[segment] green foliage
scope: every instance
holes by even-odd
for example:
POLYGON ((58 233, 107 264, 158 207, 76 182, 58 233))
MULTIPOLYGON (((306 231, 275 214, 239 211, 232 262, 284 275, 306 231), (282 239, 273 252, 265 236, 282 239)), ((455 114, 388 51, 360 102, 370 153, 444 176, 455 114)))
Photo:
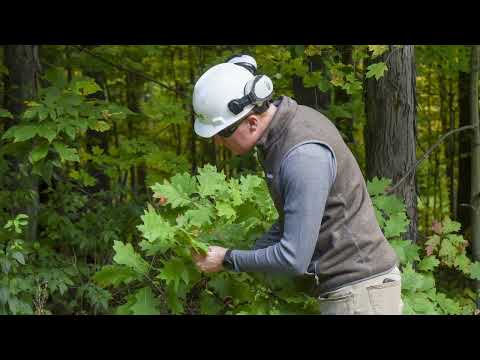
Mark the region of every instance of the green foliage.
POLYGON ((117 308, 117 313, 159 313, 162 308, 171 313, 238 314, 304 313, 312 304, 307 295, 299 295, 291 279, 282 279, 280 288, 270 287, 267 280, 243 273, 225 272, 209 275, 201 275, 192 261, 192 253, 206 251, 208 245, 247 247, 275 220, 276 215, 264 183, 261 178, 251 175, 226 180, 224 174, 210 164, 199 169, 197 176, 192 177, 185 173, 176 175, 160 184, 153 185, 154 197, 164 199, 164 203, 157 210, 150 204, 142 217, 142 224, 137 227, 144 239, 139 243, 141 250, 138 254, 130 244, 114 243, 116 253, 114 260, 117 264, 127 266, 145 276, 133 280, 133 274, 126 272, 125 268, 108 265, 95 275, 96 282, 104 286, 117 286, 128 279, 131 285, 142 287, 135 299, 126 293, 124 303, 117 308), (199 305, 192 308, 192 300, 199 305), (240 231, 232 232, 234 225, 240 231), (295 301, 300 297, 303 301, 295 301))
POLYGON ((474 297, 460 295, 460 289, 452 287, 451 283, 444 280, 446 272, 454 272, 464 280, 473 279, 478 279, 480 262, 473 262, 467 257, 465 249, 467 244, 463 237, 457 233, 460 229, 460 224, 448 218, 434 226, 436 232, 425 241, 422 248, 419 244, 414 244, 409 240, 400 239, 400 236, 406 232, 409 223, 407 218, 404 204, 395 195, 385 195, 384 191, 391 185, 391 180, 374 178, 367 185, 381 227, 386 237, 396 252, 400 262, 402 274, 402 298, 405 305, 403 313, 407 315, 418 314, 472 314, 475 308, 474 297))

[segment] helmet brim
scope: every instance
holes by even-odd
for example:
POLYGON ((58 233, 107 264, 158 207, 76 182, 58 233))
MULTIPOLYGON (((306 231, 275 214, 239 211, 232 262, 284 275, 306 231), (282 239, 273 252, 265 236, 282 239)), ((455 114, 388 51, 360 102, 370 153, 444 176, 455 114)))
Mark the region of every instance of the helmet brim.
POLYGON ((229 119, 229 122, 226 124, 216 126, 202 122, 199 118, 195 118, 194 126, 194 130, 197 135, 204 138, 210 138, 214 136, 218 133, 236 122, 247 115, 253 108, 255 106, 251 105, 246 108, 240 113, 234 117, 229 119))

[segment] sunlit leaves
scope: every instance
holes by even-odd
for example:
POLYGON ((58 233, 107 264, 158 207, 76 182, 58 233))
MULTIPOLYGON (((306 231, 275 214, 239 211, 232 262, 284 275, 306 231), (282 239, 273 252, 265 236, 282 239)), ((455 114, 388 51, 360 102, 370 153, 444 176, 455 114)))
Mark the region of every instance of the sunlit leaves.
POLYGON ((368 45, 368 50, 372 52, 372 58, 376 58, 376 57, 380 56, 389 50, 389 46, 387 45, 368 45))

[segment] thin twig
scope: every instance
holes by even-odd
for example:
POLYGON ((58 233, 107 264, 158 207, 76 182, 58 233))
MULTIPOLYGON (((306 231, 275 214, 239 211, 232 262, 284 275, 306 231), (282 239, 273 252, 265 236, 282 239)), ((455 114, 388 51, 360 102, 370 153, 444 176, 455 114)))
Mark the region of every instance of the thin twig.
POLYGON ((453 134, 462 131, 476 128, 477 127, 472 125, 468 125, 455 129, 451 130, 440 137, 440 139, 431 147, 424 154, 415 164, 412 168, 408 170, 406 174, 392 187, 387 190, 385 194, 390 194, 396 190, 409 176, 439 145, 448 137, 453 134))
POLYGON ((169 86, 147 75, 141 72, 127 68, 121 65, 114 63, 107 59, 95 53, 84 47, 76 45, 71 45, 74 47, 105 63, 122 71, 131 73, 141 77, 148 81, 150 81, 166 89, 176 93, 179 95, 185 95, 185 94, 172 87, 169 86))

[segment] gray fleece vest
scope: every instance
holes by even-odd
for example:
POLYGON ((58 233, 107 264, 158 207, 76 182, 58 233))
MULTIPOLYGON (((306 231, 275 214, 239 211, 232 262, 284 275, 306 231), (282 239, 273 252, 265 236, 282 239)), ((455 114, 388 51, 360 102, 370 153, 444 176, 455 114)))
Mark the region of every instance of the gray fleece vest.
POLYGON ((336 177, 327 200, 316 247, 308 269, 308 273, 316 274, 318 282, 315 292, 320 293, 334 290, 339 287, 387 272, 398 263, 397 255, 385 238, 378 224, 362 173, 355 158, 343 140, 338 130, 324 115, 309 107, 298 105, 293 99, 283 96, 274 116, 265 133, 257 144, 259 159, 265 172, 265 179, 279 216, 280 224, 283 225, 284 213, 284 205, 278 180, 280 167, 286 155, 297 146, 307 142, 314 142, 324 144, 334 153, 337 165, 336 177))

